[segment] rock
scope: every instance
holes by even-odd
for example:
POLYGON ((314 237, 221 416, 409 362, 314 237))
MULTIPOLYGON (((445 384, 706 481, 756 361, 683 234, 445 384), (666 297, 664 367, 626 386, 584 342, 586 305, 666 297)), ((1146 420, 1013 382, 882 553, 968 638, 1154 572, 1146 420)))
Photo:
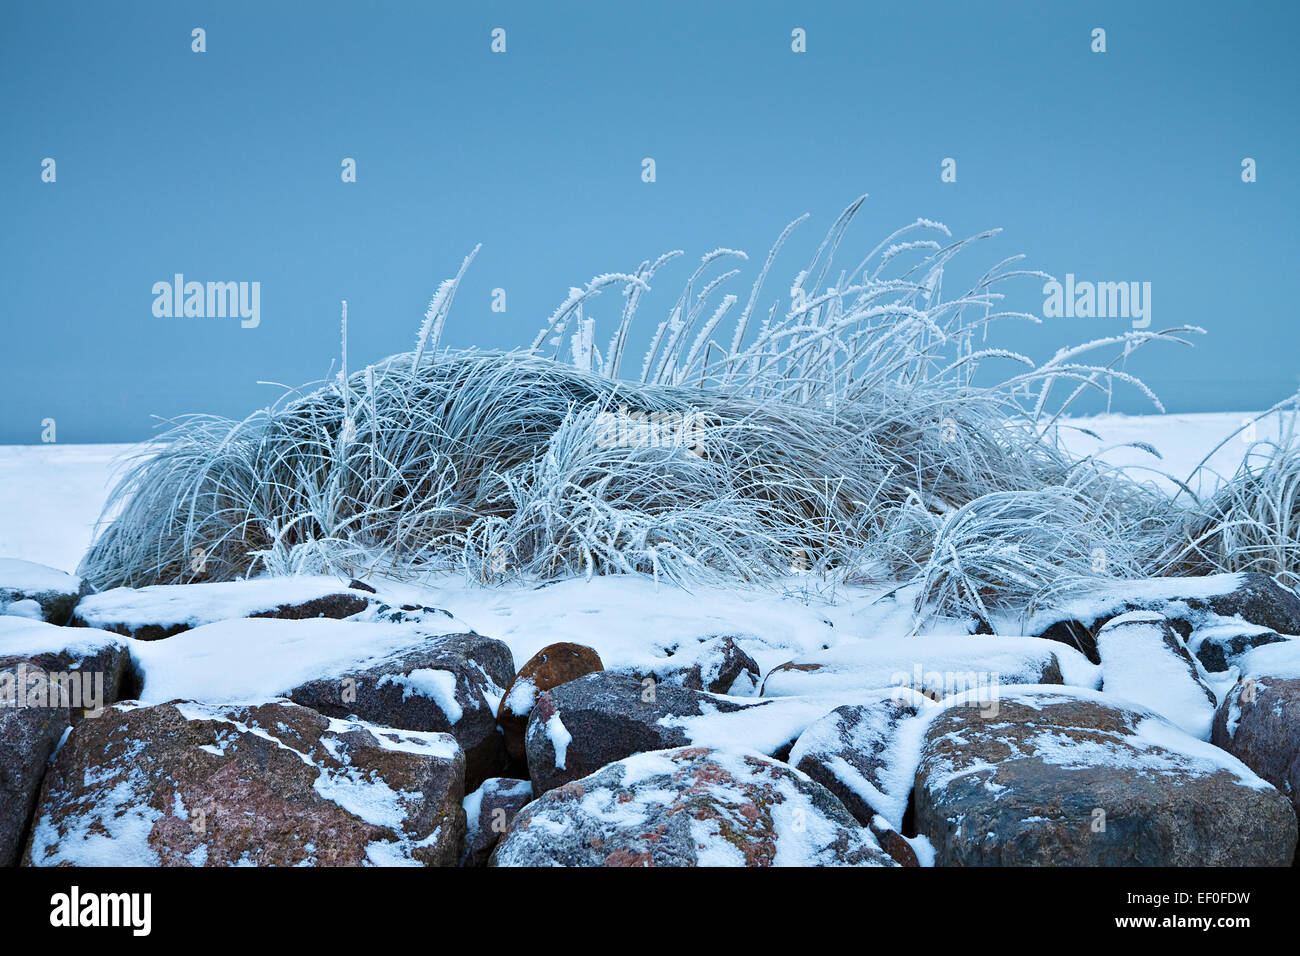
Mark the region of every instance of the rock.
POLYGON ((525 736, 528 719, 538 694, 588 674, 604 669, 601 659, 593 649, 584 645, 563 642, 545 646, 525 663, 511 681, 507 681, 508 688, 502 699, 498 715, 498 719, 505 741, 507 752, 512 761, 519 763, 526 761, 525 736))
POLYGON ((1194 661, 1168 622, 1157 612, 1136 611, 1113 618, 1097 633, 1097 645, 1101 660, 1104 693, 1149 707, 1187 733, 1202 740, 1208 739, 1216 705, 1215 695, 1201 678, 1194 661))
POLYGON ((0 867, 12 867, 18 862, 49 758, 70 722, 68 707, 59 704, 59 687, 51 684, 48 674, 33 662, 20 660, 0 665, 0 867))
POLYGON ((1089 653, 1093 636, 1108 619, 1141 609, 1162 614, 1185 640, 1198 628, 1227 623, 1234 618, 1286 635, 1300 633, 1300 597, 1264 574, 1252 572, 1181 578, 1174 577, 1112 582, 1103 589, 1083 591, 1066 600, 1036 612, 1026 624, 1026 633, 1035 633, 1047 639, 1079 645, 1095 663, 1096 657, 1089 653))
POLYGON ((759 665, 737 644, 735 638, 729 635, 716 635, 699 639, 697 646, 685 650, 679 645, 673 648, 674 653, 669 662, 644 673, 635 674, 639 678, 652 677, 659 683, 733 696, 756 696, 760 685, 761 673, 759 665))
POLYGON ((915 754, 923 727, 919 723, 908 727, 913 732, 900 734, 900 726, 913 723, 918 711, 932 703, 915 692, 901 691, 869 704, 840 706, 807 728, 794 744, 787 762, 832 792, 861 825, 868 826, 879 815, 895 828, 901 827, 911 793, 915 769, 915 754))
POLYGON ((9 558, 0 558, 0 614, 13 614, 30 618, 38 608, 39 618, 52 624, 63 625, 67 623, 83 591, 83 581, 77 576, 32 562, 9 558))
POLYGON ((796 740, 808 727, 841 705, 875 703, 893 693, 895 689, 845 690, 823 695, 747 700, 720 696, 670 685, 640 682, 630 676, 606 671, 588 675, 541 694, 529 720, 526 739, 528 765, 536 795, 634 753, 688 745, 719 749, 752 751, 781 760, 787 759, 796 740))
POLYGON ((521 810, 491 857, 492 866, 894 866, 867 828, 860 827, 827 790, 785 765, 762 756, 691 747, 632 756, 555 789, 521 810))
POLYGON ((1240 657, 1255 648, 1289 640, 1264 626, 1240 623, 1218 624, 1200 628, 1193 632, 1187 644, 1189 650, 1194 654, 1206 671, 1215 673, 1228 671, 1240 657))
POLYGON ((463 801, 467 822, 467 831, 461 865, 468 867, 481 867, 486 865, 500 838, 506 831, 519 810, 532 800, 531 781, 511 778, 489 778, 463 801))
POLYGON ((1215 715, 1211 742, 1232 754, 1290 798, 1294 807, 1300 814, 1300 676, 1287 679, 1270 677, 1248 678, 1232 687, 1215 715))
POLYGON ((1034 638, 961 635, 910 638, 904 641, 873 639, 846 642, 771 669, 763 682, 762 697, 833 693, 844 690, 901 686, 942 698, 974 689, 1005 684, 1071 683, 1094 688, 1099 672, 1081 655, 1052 642, 1034 638))
POLYGON ((127 643, 117 635, 97 630, 60 627, 40 621, 0 618, 0 666, 27 660, 44 669, 65 691, 65 697, 73 723, 87 714, 139 694, 140 684, 127 643))
POLYGON ((455 618, 448 610, 418 605, 404 604, 396 608, 381 601, 374 604, 366 613, 359 616, 359 620, 369 619, 380 622, 405 624, 410 623, 444 626, 455 618))
POLYGON ((466 788, 474 788, 489 777, 500 774, 507 766, 503 737, 497 728, 496 715, 504 686, 514 675, 513 659, 507 644, 472 632, 426 638, 422 643, 358 665, 342 673, 308 681, 283 692, 291 700, 332 717, 355 716, 370 722, 398 729, 445 732, 455 737, 465 754, 466 788))
POLYGON ((454 739, 445 734, 399 731, 357 721, 334 720, 285 700, 254 705, 214 707, 181 700, 148 707, 122 704, 77 725, 58 752, 43 785, 24 861, 36 865, 147 865, 152 866, 457 864, 464 834, 463 757, 454 739))
POLYGON ((1251 572, 1224 576, 1239 578, 1236 586, 1218 595, 1211 596, 1206 602, 1210 610, 1217 615, 1225 618, 1238 617, 1248 622, 1287 635, 1300 634, 1300 598, 1295 592, 1280 585, 1271 578, 1261 573, 1251 572))
POLYGON ((939 710, 927 727, 914 793, 915 826, 934 846, 937 865, 1165 866, 1288 865, 1294 855, 1297 836, 1296 816, 1285 797, 1232 756, 1186 734, 1150 712, 1115 704, 1104 695, 1079 689, 1005 688, 997 720, 979 720, 958 706, 939 710))
POLYGON ((684 730, 670 720, 716 712, 726 713, 741 710, 743 706, 703 693, 669 685, 646 684, 630 676, 600 670, 539 694, 526 729, 526 756, 535 796, 594 772, 608 764, 637 753, 684 746, 692 742, 684 730))
POLYGON ((71 625, 94 627, 146 641, 160 640, 212 622, 244 618, 310 619, 315 618, 344 619, 368 610, 374 597, 369 591, 349 589, 333 578, 300 576, 268 578, 227 582, 152 586, 139 589, 117 588, 87 596, 77 604, 71 620, 71 625))
POLYGON ((884 817, 876 816, 868 822, 868 828, 884 851, 898 864, 905 867, 917 867, 921 865, 915 850, 904 836, 893 827, 884 817))

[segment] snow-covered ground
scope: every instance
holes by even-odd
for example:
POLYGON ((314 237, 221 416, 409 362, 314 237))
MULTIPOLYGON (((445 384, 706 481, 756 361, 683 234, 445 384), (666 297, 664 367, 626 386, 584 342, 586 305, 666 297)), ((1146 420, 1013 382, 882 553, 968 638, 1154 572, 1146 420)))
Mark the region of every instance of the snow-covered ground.
MULTIPOLYGON (((116 466, 132 446, 116 444, 78 445, 0 446, 0 557, 18 557, 72 572, 89 545, 94 526, 110 490, 116 466)), ((1079 455, 1097 454, 1116 465, 1132 466, 1134 478, 1154 480, 1170 489, 1174 484, 1145 469, 1155 469, 1185 479, 1202 458, 1253 415, 1245 412, 1158 415, 1106 415, 1065 420, 1059 434, 1066 446, 1079 455), (1164 456, 1159 460, 1139 448, 1117 446, 1135 442, 1149 442, 1164 456), (1076 429, 1086 428, 1102 436, 1100 441, 1076 429)), ((1248 444, 1238 435, 1212 456, 1210 467, 1223 476, 1230 476, 1242 459, 1248 444)), ((1276 417, 1256 426, 1256 438, 1263 441, 1276 433, 1276 417)))
POLYGON ((15 557, 73 572, 90 543, 95 524, 111 489, 115 465, 132 446, 119 444, 47 444, 0 447, 0 557, 15 557))

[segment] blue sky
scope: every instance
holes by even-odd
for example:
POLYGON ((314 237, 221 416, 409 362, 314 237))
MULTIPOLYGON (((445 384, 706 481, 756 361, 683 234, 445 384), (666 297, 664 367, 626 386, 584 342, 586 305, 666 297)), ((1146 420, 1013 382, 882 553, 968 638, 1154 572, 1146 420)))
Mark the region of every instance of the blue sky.
MULTIPOLYGON (((352 365, 410 348, 430 294, 478 241, 485 244, 457 299, 444 340, 454 346, 524 346, 572 286, 678 247, 692 259, 720 245, 746 249, 756 261, 790 218, 813 214, 777 266, 773 291, 784 288, 839 211, 859 193, 871 195, 850 236, 846 260, 918 215, 943 221, 958 235, 1000 225, 1005 232, 972 256, 971 268, 1023 251, 1031 265, 1062 277, 1152 283, 1153 327, 1192 323, 1208 330, 1195 349, 1150 348, 1130 363, 1175 411, 1262 409, 1300 387, 1300 335, 1287 279, 1300 255, 1296 218, 1298 3, 739 3, 571 4, 261 3, 228 1, 7 4, 0 13, 0 259, 4 264, 1 443, 38 442, 47 417, 63 443, 147 438, 159 417, 199 411, 239 417, 279 395, 258 379, 297 384, 321 378, 338 355, 338 300, 349 299, 352 365), (178 272, 193 280, 261 282, 261 325, 244 330, 235 319, 156 318, 151 287, 178 272), (507 53, 489 51, 492 28, 506 28, 507 53), (1107 29, 1107 53, 1090 52, 1092 28, 1107 29), (957 183, 940 182, 942 158, 957 159, 957 183), (507 312, 490 311, 490 289, 507 289, 507 312), (357 183, 340 181, 342 158, 357 159, 357 183), (1258 182, 1241 182, 1242 158, 1257 160, 1258 182), (792 53, 790 31, 807 30, 807 53, 792 53), (191 52, 192 28, 206 29, 207 53, 191 52), (657 182, 641 182, 641 159, 656 159, 657 182), (41 182, 43 158, 56 159, 57 181, 41 182)), ((996 343, 1044 359, 1063 344, 1127 329, 1124 319, 1057 319, 1005 330, 996 343)), ((674 300, 689 265, 664 272, 642 314, 644 336, 674 300)), ((1037 313, 1044 299, 1038 283, 1019 284, 1010 305, 1037 313)), ((622 300, 607 294, 590 314, 611 323, 622 300)), ((1116 408, 1145 411, 1140 398, 1125 392, 1116 408)))

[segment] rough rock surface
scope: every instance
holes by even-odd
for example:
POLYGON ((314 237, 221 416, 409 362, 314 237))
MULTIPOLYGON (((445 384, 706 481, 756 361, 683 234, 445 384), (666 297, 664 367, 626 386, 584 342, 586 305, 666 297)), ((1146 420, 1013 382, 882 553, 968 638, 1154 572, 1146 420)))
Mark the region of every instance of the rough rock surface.
POLYGON ((1077 646, 1095 662, 1095 639, 1098 629, 1113 617, 1140 610, 1159 612, 1184 639, 1198 628, 1220 624, 1235 618, 1285 635, 1300 634, 1300 597, 1265 575, 1253 572, 1185 578, 1155 578, 1114 583, 1103 592, 1085 592, 1035 614, 1027 625, 1027 632, 1077 646))
POLYGON ((692 747, 635 755, 551 791, 521 810, 491 858, 493 866, 746 866, 895 865, 867 828, 859 826, 827 790, 785 765, 761 756, 692 747))
POLYGON ((531 713, 526 732, 527 762, 536 795, 585 776, 610 763, 638 753, 684 746, 692 742, 684 730, 667 719, 702 715, 708 712, 737 712, 745 706, 684 688, 639 681, 632 677, 601 670, 541 693, 531 713))
POLYGON ((1216 714, 1211 738, 1212 742, 1240 759, 1256 773, 1287 795, 1300 814, 1300 678, 1257 677, 1244 680, 1232 687, 1216 714))
POLYGON ((24 616, 38 616, 41 620, 58 625, 66 625, 84 589, 83 581, 77 576, 33 562, 10 558, 0 558, 0 614, 18 614, 24 616))
POLYGON ((650 671, 634 674, 639 678, 651 677, 660 683, 732 696, 756 696, 761 683, 761 669, 751 656, 745 652, 732 635, 715 635, 701 638, 691 646, 676 645, 668 661, 650 671))
POLYGON ((1025 688, 1005 692, 996 720, 974 719, 966 708, 945 708, 929 721, 914 792, 914 825, 934 845, 937 865, 1146 865, 1150 866, 1289 865, 1295 853, 1298 823, 1288 800, 1232 756, 1184 733, 1150 712, 1112 705, 1104 695, 1083 691, 1025 688))
POLYGON ((182 700, 144 708, 126 703, 78 724, 59 750, 42 788, 24 861, 36 865, 275 865, 458 864, 464 832, 463 757, 454 739, 445 734, 399 731, 359 722, 332 719, 282 699, 252 706, 211 707, 182 700))
POLYGON ((1203 740, 1208 738, 1216 704, 1215 694, 1200 677, 1194 660, 1166 619, 1156 612, 1138 611, 1112 618, 1097 634, 1097 645, 1102 667, 1103 691, 1107 694, 1148 707, 1191 735, 1203 740))
POLYGON ((72 691, 67 700, 73 721, 80 720, 87 711, 135 697, 139 692, 139 682, 127 643, 119 636, 103 631, 60 627, 39 621, 0 618, 0 666, 26 660, 35 663, 72 691))
POLYGON ((367 611, 375 597, 369 589, 354 589, 328 577, 298 577, 256 579, 244 581, 152 586, 138 589, 116 588, 82 598, 72 614, 71 625, 94 627, 146 641, 163 639, 212 622, 242 618, 310 619, 319 617, 341 619, 367 611))
POLYGON ((1187 647, 1196 657, 1207 672, 1215 673, 1228 671, 1241 657, 1258 647, 1291 640, 1266 627, 1238 622, 1237 623, 1217 624, 1197 629, 1188 640, 1187 647))
POLYGON ((501 836, 506 832, 517 813, 532 800, 531 782, 527 780, 497 777, 488 779, 476 790, 468 795, 463 802, 467 821, 467 831, 461 865, 468 867, 481 867, 486 865, 501 836))
POLYGON ((588 674, 605 669, 600 657, 592 648, 579 644, 563 642, 546 646, 531 657, 507 683, 508 688, 502 698, 498 715, 498 721, 504 736, 507 753, 512 761, 520 764, 526 760, 525 737, 528 720, 538 694, 588 674))
POLYGON ((70 716, 67 707, 58 705, 58 688, 51 685, 48 674, 33 662, 19 660, 0 666, 0 867, 14 866, 18 861, 49 758, 69 724, 70 716))
POLYGON ((284 697, 333 717, 354 716, 384 726, 407 730, 447 732, 457 739, 466 757, 466 788, 475 788, 486 778, 500 774, 507 766, 503 738, 495 723, 503 687, 515 674, 511 652, 503 642, 472 633, 431 637, 417 645, 361 665, 346 674, 312 680, 286 691, 284 697))
POLYGON ((896 828, 901 826, 911 792, 915 767, 906 752, 914 749, 913 736, 919 736, 921 728, 916 726, 916 734, 900 734, 900 727, 914 720, 920 710, 935 705, 912 691, 886 697, 870 704, 841 706, 810 726, 797 740, 789 756, 790 764, 830 790, 862 825, 869 825, 878 814, 896 828))

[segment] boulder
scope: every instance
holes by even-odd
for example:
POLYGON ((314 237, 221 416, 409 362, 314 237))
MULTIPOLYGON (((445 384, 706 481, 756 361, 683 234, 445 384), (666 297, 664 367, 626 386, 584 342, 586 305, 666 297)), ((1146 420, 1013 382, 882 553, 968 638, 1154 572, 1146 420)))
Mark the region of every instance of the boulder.
POLYGON ((492 866, 894 866, 868 829, 860 826, 825 788, 785 765, 760 755, 691 747, 636 755, 610 764, 595 773, 552 790, 520 811, 491 857, 492 866))
POLYGON ((18 862, 49 758, 70 723, 69 707, 61 704, 59 687, 51 682, 47 673, 34 662, 19 660, 0 665, 0 867, 12 867, 18 862))
POLYGON ((1269 677, 1248 677, 1231 688, 1215 716, 1211 742, 1233 755, 1291 799, 1293 805, 1300 814, 1300 675, 1289 679, 1269 677))
POLYGON ((1236 758, 1186 734, 1150 711, 1115 703, 1104 695, 1079 689, 1039 687, 1004 690, 997 720, 980 720, 961 707, 940 708, 928 721, 914 792, 914 826, 933 844, 937 865, 1167 866, 1288 865, 1296 853, 1297 818, 1286 798, 1236 758))
POLYGON ((901 827, 910 797, 915 770, 915 756, 923 726, 915 721, 918 712, 934 703, 914 692, 902 691, 868 704, 840 706, 807 728, 793 746, 787 762, 830 790, 860 823, 867 827, 877 815, 896 828, 901 827))
POLYGON ((1216 705, 1215 695, 1201 678, 1194 660, 1166 619, 1156 612, 1136 611, 1113 618, 1097 633, 1097 644, 1101 662, 1104 692, 1149 708, 1198 739, 1208 739, 1216 705))
POLYGON ((65 691, 65 697, 73 723, 79 720, 87 713, 138 695, 140 684, 127 643, 118 636, 104 631, 59 627, 40 621, 0 618, 0 665, 29 661, 44 669, 65 691))
POLYGON ((11 558, 0 558, 0 615, 7 614, 37 618, 56 625, 66 625, 83 591, 83 582, 79 577, 37 563, 11 558))
POLYGON ((526 738, 528 766, 536 794, 585 775, 610 762, 639 752, 691 745, 711 748, 753 751, 785 761, 797 739, 808 727, 841 705, 874 703, 894 693, 895 689, 842 690, 831 694, 749 700, 710 694, 605 671, 588 675, 541 694, 529 720, 526 738))
POLYGON ((1196 657, 1207 672, 1216 673, 1227 672, 1244 655, 1255 648, 1290 640, 1268 628, 1242 622, 1231 622, 1224 624, 1216 624, 1200 628, 1193 632, 1187 641, 1187 647, 1196 657))
POLYGON ((901 686, 938 698, 1003 684, 1073 683, 1095 688, 1099 673, 1082 655, 1053 642, 1034 638, 973 635, 915 637, 905 640, 869 639, 845 642, 773 668, 763 682, 762 697, 831 693, 845 690, 901 686))
POLYGON ((467 796, 463 803, 467 821, 467 831, 461 865, 468 867, 481 867, 486 865, 501 836, 505 833, 518 811, 532 800, 531 782, 527 780, 497 777, 485 780, 479 788, 467 796))
POLYGON ((672 653, 667 661, 648 670, 634 674, 639 678, 652 677, 659 683, 733 696, 756 696, 761 682, 761 669, 754 659, 741 648, 734 637, 729 635, 715 635, 701 638, 693 645, 677 645, 670 649, 672 653))
POLYGON ((503 734, 508 755, 513 762, 522 763, 526 760, 525 737, 528 720, 538 694, 588 674, 604 669, 601 659, 593 649, 584 645, 562 642, 546 646, 531 657, 507 683, 508 688, 502 698, 497 718, 503 734))
POLYGON ((370 722, 398 729, 445 732, 455 737, 465 754, 466 788, 474 788, 489 777, 502 773, 507 767, 504 741, 495 721, 503 687, 515 675, 511 650, 502 642, 473 633, 430 637, 413 646, 358 665, 341 673, 307 681, 283 692, 289 699, 327 715, 337 717, 355 716, 370 722))
POLYGON ((362 722, 333 719, 287 701, 275 700, 248 706, 210 706, 180 700, 154 706, 117 705, 98 718, 79 722, 58 752, 43 785, 24 861, 31 864, 186 866, 263 865, 457 865, 464 833, 463 788, 464 759, 454 739, 446 734, 399 731, 362 722))
POLYGON ((661 685, 602 670, 540 693, 533 708, 526 729, 526 756, 535 796, 594 772, 609 763, 639 753, 684 746, 692 742, 687 732, 673 720, 706 714, 739 712, 745 705, 672 685, 661 685))
POLYGON ((70 624, 98 628, 145 641, 160 640, 212 622, 244 618, 271 618, 296 620, 318 618, 344 619, 368 610, 375 596, 370 590, 350 587, 330 577, 292 576, 224 582, 152 586, 138 589, 117 588, 84 597, 77 603, 70 624))
POLYGON ((1138 610, 1160 612, 1184 640, 1199 628, 1227 623, 1233 618, 1286 635, 1300 633, 1300 597, 1262 573, 1251 572, 1197 577, 1173 577, 1109 582, 1104 589, 1085 589, 1032 614, 1024 631, 1077 646, 1095 662, 1094 638, 1099 628, 1109 619, 1138 610))

